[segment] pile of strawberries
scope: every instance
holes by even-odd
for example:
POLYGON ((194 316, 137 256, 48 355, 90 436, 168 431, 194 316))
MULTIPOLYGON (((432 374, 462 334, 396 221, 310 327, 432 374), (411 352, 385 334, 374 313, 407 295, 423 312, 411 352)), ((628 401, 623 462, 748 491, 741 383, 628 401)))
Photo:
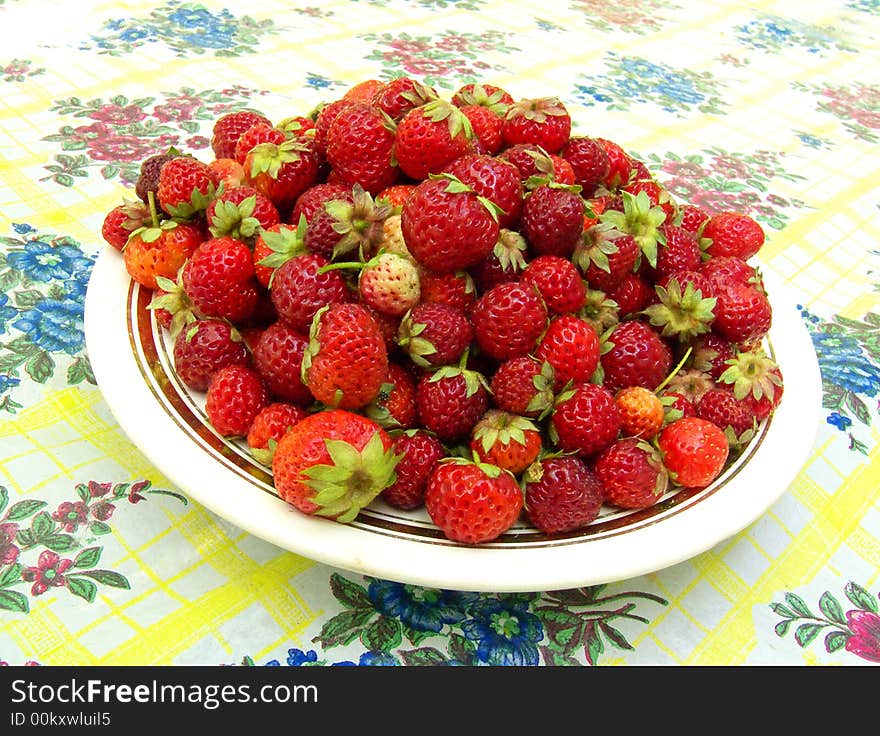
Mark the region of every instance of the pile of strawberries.
POLYGON ((311 112, 274 122, 254 111, 228 112, 214 122, 210 162, 173 149, 143 161, 134 199, 107 212, 102 236, 121 253, 132 280, 155 292, 151 307, 173 340, 175 371, 191 390, 205 393, 205 414, 218 434, 246 441, 256 460, 271 468, 278 494, 299 511, 349 523, 378 496, 396 509, 424 509, 447 538, 469 545, 492 541, 521 520, 548 534, 573 533, 596 520, 602 507, 648 508, 671 490, 703 488, 717 478, 779 404, 784 389, 780 369, 762 348, 773 314, 759 273, 749 262, 764 244, 764 231, 752 217, 733 211, 710 214, 671 196, 639 161, 612 140, 573 134, 570 114, 558 97, 519 99, 491 84, 465 84, 448 99, 413 78, 365 81, 311 112))

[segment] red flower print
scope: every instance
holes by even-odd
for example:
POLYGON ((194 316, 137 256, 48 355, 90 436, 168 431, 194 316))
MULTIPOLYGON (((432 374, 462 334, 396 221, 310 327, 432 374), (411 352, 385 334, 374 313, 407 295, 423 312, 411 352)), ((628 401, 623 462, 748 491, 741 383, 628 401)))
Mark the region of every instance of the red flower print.
POLYGON ((69 533, 76 531, 79 525, 87 523, 89 508, 83 501, 71 502, 66 501, 61 503, 56 511, 52 514, 52 518, 61 524, 64 530, 69 533))
POLYGON ((154 146, 151 141, 141 139, 132 135, 114 135, 103 138, 89 141, 90 157, 95 160, 100 160, 116 162, 137 162, 141 161, 155 152, 154 146))
POLYGON ((89 481, 87 485, 91 498, 97 498, 106 495, 112 488, 112 483, 107 482, 103 483, 99 483, 95 481, 89 481))
POLYGON ((846 613, 848 625, 852 634, 847 640, 845 647, 847 651, 871 662, 880 662, 880 615, 869 611, 859 610, 851 610, 846 613))
POLYGON ((91 505, 91 513, 94 518, 100 521, 106 521, 110 519, 115 510, 114 504, 106 501, 101 501, 91 505))
POLYGON ((685 161, 668 161, 663 164, 662 170, 665 172, 677 177, 683 177, 693 179, 698 179, 706 176, 708 172, 701 166, 697 163, 685 161))
POLYGON ((111 104, 104 106, 97 110, 91 111, 86 115, 92 119, 105 122, 115 126, 119 126, 126 125, 143 120, 146 116, 142 109, 136 105, 120 106, 111 104))
POLYGON ((63 574, 72 566, 73 561, 69 559, 62 559, 54 552, 46 550, 38 557, 37 567, 26 567, 22 575, 23 579, 28 582, 34 582, 30 592, 34 596, 42 595, 50 587, 64 586, 67 580, 63 574))
POLYGON ((136 504, 145 499, 145 498, 140 492, 151 484, 149 481, 139 481, 132 484, 129 490, 128 500, 133 504, 136 504))
POLYGON ((18 524, 14 523, 5 523, 0 525, 0 565, 9 565, 14 563, 18 558, 20 549, 14 543, 16 535, 18 531, 18 524))

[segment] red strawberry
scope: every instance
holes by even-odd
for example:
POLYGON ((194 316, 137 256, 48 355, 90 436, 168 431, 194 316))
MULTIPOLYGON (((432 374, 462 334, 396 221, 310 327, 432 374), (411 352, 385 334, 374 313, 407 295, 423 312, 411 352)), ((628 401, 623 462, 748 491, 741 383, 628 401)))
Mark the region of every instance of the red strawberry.
POLYGON ((612 393, 603 386, 591 383, 583 383, 561 394, 557 399, 551 418, 551 435, 559 449, 588 458, 600 452, 617 439, 621 426, 621 417, 612 393))
POLYGON ((667 425, 658 436, 658 446, 663 456, 663 462, 675 484, 685 488, 702 488, 708 485, 718 477, 723 469, 729 454, 729 445, 723 431, 711 422, 697 417, 683 417, 667 425))
POLYGON ((259 285, 255 277, 253 258, 250 248, 241 240, 227 236, 220 238, 212 238, 199 245, 182 269, 182 282, 184 290, 202 315, 227 319, 236 324, 254 315, 260 298, 259 285))
POLYGON ((462 108, 469 106, 479 106, 487 108, 497 115, 503 115, 510 105, 514 104, 515 100, 510 94, 503 89, 494 85, 479 82, 464 84, 455 91, 451 98, 452 104, 462 108))
POLYGON ((393 126, 377 107, 362 103, 344 106, 334 118, 327 131, 326 150, 327 160, 339 181, 348 185, 360 184, 364 190, 374 195, 394 182, 399 172, 393 162, 393 150, 396 138, 393 126))
POLYGON ((119 251, 123 250, 129 238, 134 231, 144 227, 149 227, 153 224, 152 215, 149 207, 138 201, 125 200, 123 204, 115 207, 107 213, 102 224, 102 236, 107 243, 119 251))
POLYGON ((248 182, 255 188, 267 197, 284 216, 291 210, 299 196, 318 181, 320 172, 321 160, 316 150, 313 139, 306 136, 287 138, 281 143, 266 142, 255 145, 248 152, 242 164, 248 182))
POLYGON ((640 386, 653 390, 666 378, 672 366, 672 356, 670 348, 653 327, 640 320, 632 320, 619 323, 607 338, 610 347, 601 355, 601 363, 604 375, 603 383, 610 391, 615 392, 628 386, 640 386))
POLYGON ((469 121, 473 134, 472 148, 475 152, 481 154, 495 155, 503 148, 503 140, 501 131, 503 123, 503 118, 485 106, 477 105, 461 106, 461 111, 469 121))
POLYGON ((329 265, 329 261, 321 256, 314 254, 305 254, 292 257, 275 270, 270 289, 271 300, 280 318, 295 329, 304 334, 308 333, 313 317, 318 310, 330 304, 351 301, 351 294, 344 280, 338 271, 322 271, 323 267, 329 265))
POLYGON ((435 436, 423 430, 416 429, 393 436, 394 452, 402 457, 396 467, 396 481, 382 491, 382 499, 392 507, 404 510, 412 510, 423 506, 428 480, 438 462, 446 456, 445 448, 435 436))
POLYGON ((316 312, 311 328, 308 347, 302 361, 302 378, 317 401, 331 407, 354 410, 364 407, 376 398, 386 377, 388 369, 388 355, 380 328, 366 307, 355 303, 333 303, 316 312))
POLYGON ((500 229, 491 204, 484 201, 472 189, 453 177, 444 174, 442 178, 430 179, 421 182, 405 202, 401 214, 401 228, 407 249, 418 262, 426 268, 437 273, 446 273, 474 266, 489 254, 498 239, 500 229))
POLYGON ((252 149, 258 145, 269 143, 280 147, 288 138, 285 132, 269 123, 257 122, 241 133, 237 142, 233 158, 244 167, 248 155, 252 149))
POLYGON ((415 381, 408 371, 399 364, 394 362, 389 362, 386 376, 377 396, 365 409, 365 414, 386 429, 399 428, 408 429, 416 425, 418 418, 418 411, 416 401, 416 385, 415 381))
POLYGON ((442 303, 457 308, 467 315, 477 299, 474 281, 470 274, 464 270, 439 274, 423 269, 420 274, 420 282, 421 302, 426 303, 442 303))
POLYGON ((385 188, 376 195, 376 201, 380 200, 384 203, 392 206, 395 212, 399 212, 405 200, 412 192, 415 188, 415 184, 409 183, 398 183, 385 188))
POLYGON ((604 499, 604 490, 598 477, 584 461, 575 456, 546 457, 529 468, 524 476, 525 512, 532 525, 546 534, 561 534, 583 528, 598 518, 604 499))
POLYGON ((553 367, 555 378, 555 389, 560 390, 570 382, 575 385, 590 381, 599 364, 600 356, 600 339, 592 325, 586 321, 572 314, 553 317, 533 354, 539 361, 548 363, 553 367))
POLYGON ((211 233, 215 238, 227 235, 253 243, 262 230, 270 228, 280 223, 279 211, 268 197, 251 186, 241 184, 241 186, 225 189, 208 205, 205 215, 211 233))
POLYGON ((216 159, 208 163, 208 167, 216 183, 218 190, 223 189, 227 189, 242 186, 245 182, 246 178, 244 168, 233 158, 216 159))
POLYGON ((778 406, 781 401, 784 389, 783 376, 778 364, 761 349, 741 351, 731 356, 717 380, 720 384, 730 388, 738 399, 742 400, 759 421, 766 419, 778 406))
POLYGON ((277 443, 289 430, 306 416, 305 410, 299 406, 282 402, 272 402, 263 407, 254 418, 246 438, 249 450, 256 460, 264 465, 271 467, 277 443))
POLYGON ((739 283, 749 285, 756 285, 760 284, 760 278, 755 268, 742 259, 736 256, 716 256, 710 258, 702 264, 700 271, 708 281, 713 295, 734 283, 739 283))
POLYGON ((340 183, 321 182, 310 187, 300 195, 292 209, 289 219, 291 223, 298 225, 303 217, 307 227, 304 238, 306 245, 311 252, 316 253, 328 259, 332 258, 335 247, 342 237, 334 228, 337 221, 327 208, 329 204, 334 202, 353 204, 352 186, 340 183))
POLYGON ((212 427, 221 435, 225 437, 239 436, 246 437, 257 414, 269 401, 265 387, 258 373, 251 368, 240 364, 231 364, 221 368, 213 374, 205 395, 205 412, 212 427))
POLYGON ((627 273, 621 279, 617 286, 607 292, 607 297, 617 304, 620 318, 632 317, 649 305, 655 296, 654 290, 644 278, 634 273, 627 273))
POLYGON ((256 278, 261 285, 268 289, 273 280, 273 275, 276 268, 295 256, 305 254, 306 250, 304 239, 304 228, 291 226, 284 223, 277 223, 269 227, 259 230, 253 248, 253 258, 256 278))
POLYGON ((343 110, 356 104, 356 100, 348 99, 344 97, 321 105, 316 115, 314 133, 317 150, 324 155, 326 155, 327 139, 330 126, 335 119, 343 110))
POLYGON ((301 372, 303 357, 308 346, 308 338, 281 320, 269 324, 260 334, 253 345, 253 356, 254 366, 262 378, 271 396, 278 400, 305 406, 313 402, 312 394, 302 381, 301 372))
POLYGON ((173 346, 175 372, 184 384, 196 391, 206 391, 214 373, 222 367, 232 364, 246 364, 248 360, 247 349, 238 332, 226 321, 215 319, 206 319, 197 321, 178 333, 173 346))
POLYGON ((711 215, 700 207, 690 203, 679 203, 678 207, 680 220, 680 226, 697 236, 700 236, 703 227, 711 215))
POLYGON ((524 355, 503 361, 498 367, 492 377, 490 387, 495 406, 508 412, 536 419, 544 416, 552 409, 554 398, 555 373, 549 362, 541 363, 532 356, 524 355))
POLYGON ((603 184, 608 177, 610 169, 610 162, 606 149, 599 139, 579 135, 570 137, 559 153, 572 167, 575 177, 575 183, 581 187, 581 195, 588 198, 593 196, 599 186, 603 184))
POLYGON ((681 271, 695 271, 701 268, 702 262, 702 254, 696 237, 692 233, 682 228, 665 221, 661 226, 663 241, 658 245, 655 279, 672 276, 681 271))
POLYGON ((537 290, 530 286, 514 282, 507 282, 494 287, 480 297, 470 313, 476 341, 483 353, 496 360, 503 360, 532 352, 547 324, 547 309, 537 290))
POLYGON ((307 416, 286 432, 276 446, 272 466, 275 487, 282 499, 305 514, 323 516, 345 523, 350 522, 386 488, 393 483, 399 456, 394 452, 392 439, 379 425, 364 416, 342 409, 330 409, 307 416))
POLYGON ((554 183, 566 186, 575 185, 576 176, 570 163, 565 159, 555 154, 549 154, 538 145, 527 143, 504 148, 496 157, 516 166, 520 173, 520 177, 524 187, 530 190, 535 188, 540 184, 554 183))
POLYGON ((518 484, 511 474, 492 465, 470 462, 461 458, 437 463, 429 479, 425 496, 425 507, 432 520, 448 539, 466 544, 480 544, 495 540, 512 527, 519 517, 523 506, 523 496, 518 484))
POLYGON ((407 76, 402 76, 391 80, 378 89, 370 99, 370 103, 381 110, 393 120, 398 122, 408 111, 437 99, 438 95, 435 89, 407 76))
POLYGON ((639 260, 640 250, 636 240, 630 235, 622 233, 601 223, 586 229, 572 256, 572 260, 581 270, 591 287, 607 292, 613 291, 624 281, 627 276, 633 273, 639 260))
POLYGON ((605 494, 605 500, 610 504, 625 509, 638 509, 654 506, 667 490, 669 478, 658 453, 649 443, 630 437, 620 439, 609 446, 596 458, 593 467, 602 484, 605 494))
POLYGON ((473 338, 473 327, 464 313, 457 308, 443 303, 422 302, 411 309, 401 322, 397 334, 396 341, 414 363, 422 368, 435 367, 458 362, 461 357, 470 346, 473 338))
POLYGON ((746 260, 758 253, 764 243, 765 235, 761 225, 747 214, 734 211, 725 211, 711 216, 702 227, 701 237, 710 241, 705 251, 711 256, 734 256, 746 260))
POLYGON ((485 379, 481 373, 459 366, 444 366, 421 378, 417 386, 417 407, 422 426, 435 434, 441 441, 450 442, 460 440, 467 436, 488 408, 488 392, 485 379))
POLYGON ((550 313, 558 315, 577 312, 585 303, 586 295, 586 286, 577 269, 570 260, 554 255, 542 255, 531 260, 521 275, 520 282, 535 287, 545 302, 550 313))
POLYGON ((570 187, 558 185, 541 184, 525 198, 521 218, 521 232, 526 238, 533 252, 538 255, 549 254, 567 258, 571 257, 583 231, 585 209, 584 200, 570 187))
POLYGON ((178 156, 165 163, 161 168, 156 194, 157 202, 163 211, 172 217, 189 218, 203 213, 215 196, 216 187, 212 173, 206 164, 190 156, 178 156))
POLYGON ((527 418, 496 409, 489 409, 477 423, 471 433, 470 448, 476 458, 485 463, 494 465, 515 475, 519 475, 536 460, 542 448, 542 437, 536 425, 527 418))
POLYGON ((733 283, 717 293, 717 299, 715 307, 715 318, 712 324, 712 329, 732 342, 742 346, 747 346, 758 342, 766 336, 772 324, 772 308, 765 291, 758 286, 733 283))
POLYGON ((227 158, 234 158, 237 141, 243 133, 257 123, 261 123, 272 126, 270 120, 260 113, 247 110, 239 110, 223 114, 215 121, 212 132, 211 147, 216 159, 227 158))
POLYGON ((499 237, 489 255, 469 270, 480 292, 484 292, 502 283, 514 281, 518 281, 526 265, 526 257, 528 246, 522 235, 515 230, 501 228, 499 237))
POLYGON ((628 183, 633 174, 633 161, 620 145, 608 139, 598 138, 598 142, 602 145, 606 153, 609 165, 608 170, 601 183, 607 190, 614 191, 628 183))
POLYGON ((745 432, 753 428, 756 419, 745 402, 735 397, 732 391, 721 388, 715 388, 705 392, 696 404, 696 416, 709 421, 723 429, 731 428, 734 438, 738 438, 745 432))
POLYGON ((713 332, 709 332, 696 338, 692 346, 693 348, 691 363, 693 368, 709 375, 711 379, 718 380, 727 368, 729 360, 735 357, 737 350, 737 346, 729 340, 713 332))
POLYGON ((519 100, 508 107, 502 128, 502 134, 505 145, 510 146, 527 143, 537 145, 552 154, 558 153, 568 139, 571 131, 571 118, 564 104, 556 96, 519 100))
POLYGON ((471 149, 473 132, 468 119, 461 110, 445 100, 437 99, 409 111, 396 126, 395 156, 402 172, 407 176, 417 181, 442 171, 446 165, 471 149))
POLYGON ((462 155, 451 162, 444 168, 444 172, 452 175, 471 188, 480 197, 486 198, 499 208, 498 221, 500 228, 510 228, 517 222, 520 216, 522 205, 523 189, 518 170, 515 166, 496 157, 482 154, 471 153, 462 155))

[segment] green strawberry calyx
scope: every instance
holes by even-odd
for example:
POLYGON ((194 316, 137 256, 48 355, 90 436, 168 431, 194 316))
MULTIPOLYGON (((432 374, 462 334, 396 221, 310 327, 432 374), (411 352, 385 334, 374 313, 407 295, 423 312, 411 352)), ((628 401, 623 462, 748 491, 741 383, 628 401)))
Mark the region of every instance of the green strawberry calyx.
POLYGON ((475 191, 453 174, 449 173, 442 173, 440 174, 429 174, 429 179, 438 180, 446 180, 449 182, 444 191, 455 194, 464 193, 474 194, 476 198, 486 209, 497 223, 499 216, 506 213, 501 207, 485 196, 480 195, 476 195, 475 191))
POLYGON ((249 243, 259 234, 262 228, 259 220, 253 216, 256 205, 256 195, 250 195, 239 203, 221 199, 215 200, 214 209, 209 226, 209 230, 214 237, 230 236, 249 243))
POLYGON ((332 261, 357 249, 361 261, 382 239, 384 234, 383 225, 385 221, 393 212, 393 207, 389 203, 375 201, 369 192, 365 191, 360 184, 355 184, 352 189, 352 202, 341 200, 331 200, 324 205, 325 210, 333 220, 332 229, 341 236, 333 248, 332 261))
POLYGON ((472 140, 474 136, 472 125, 466 115, 449 101, 437 98, 427 103, 418 108, 426 118, 435 123, 446 121, 450 138, 454 140, 462 133, 467 140, 472 140))
POLYGON ((182 275, 183 267, 181 267, 176 281, 160 276, 156 278, 157 286, 160 291, 157 295, 153 297, 147 308, 151 310, 158 310, 163 309, 172 315, 172 319, 169 328, 169 333, 172 339, 176 339, 180 332, 194 323, 199 319, 196 309, 186 292, 182 283, 182 275))
POLYGON ((538 123, 544 123, 548 117, 560 117, 568 115, 566 108, 558 97, 552 96, 522 100, 510 106, 506 114, 508 121, 519 116, 538 123))
POLYGON ((276 269, 292 258, 306 253, 305 237, 308 226, 305 215, 301 213, 299 223, 295 227, 281 223, 277 231, 271 230, 262 230, 259 236, 272 252, 258 261, 257 265, 273 269, 269 284, 271 288, 276 269))
POLYGON ((469 351, 465 350, 461 357, 458 365, 445 365, 435 370, 429 379, 429 382, 436 382, 445 379, 460 376, 464 379, 466 390, 466 397, 470 397, 477 393, 481 387, 486 391, 490 393, 492 392, 484 375, 477 371, 466 368, 467 362, 469 355, 469 351))
POLYGON ((542 420, 553 410, 554 402, 555 370, 550 362, 545 360, 541 365, 540 372, 533 376, 532 384, 536 392, 531 398, 526 408, 528 414, 537 414, 538 420, 542 420))
POLYGON ((493 247, 493 253, 504 271, 518 273, 524 270, 527 265, 525 255, 527 251, 528 245, 524 237, 516 230, 501 228, 498 239, 493 247))
POLYGON ((421 336, 428 324, 413 321, 411 310, 408 310, 400 322, 395 340, 398 345, 405 350, 416 365, 425 368, 429 366, 430 362, 427 357, 437 352, 435 345, 428 339, 421 336))
POLYGON ((648 194, 641 190, 636 196, 626 191, 621 191, 625 211, 607 210, 599 216, 600 223, 607 223, 621 232, 632 236, 638 245, 642 254, 652 267, 656 267, 658 246, 666 243, 665 235, 660 227, 666 219, 666 213, 661 206, 652 204, 648 194))
POLYGON ((582 273, 586 273, 592 263, 605 273, 610 273, 610 265, 609 256, 619 253, 619 248, 613 241, 625 235, 608 222, 596 224, 585 230, 572 255, 572 261, 578 266, 582 273))
POLYGON ((503 102, 505 92, 499 88, 490 94, 482 84, 474 84, 470 89, 466 89, 459 92, 459 96, 462 102, 462 106, 470 105, 486 107, 500 117, 504 118, 510 106, 509 103, 503 102))
POLYGON ((690 342, 699 335, 709 332, 714 318, 714 309, 718 300, 714 297, 703 297, 701 290, 694 287, 693 283, 687 282, 683 290, 677 278, 671 278, 666 287, 658 285, 654 288, 660 302, 648 306, 643 312, 649 319, 653 326, 662 328, 660 333, 665 337, 676 338, 682 343, 690 342))
POLYGON ((250 160, 250 168, 249 175, 252 179, 261 174, 266 174, 273 179, 277 179, 283 165, 301 160, 300 154, 309 150, 309 146, 292 139, 279 144, 268 142, 258 144, 252 148, 248 156, 250 160))
POLYGON ((775 399, 776 391, 783 386, 783 380, 777 363, 761 349, 758 348, 750 351, 741 351, 735 356, 725 362, 728 366, 719 378, 719 383, 732 384, 735 397, 739 399, 743 399, 750 395, 756 400, 765 397, 771 401, 775 399))
MULTIPOLYGON (((166 218, 160 220, 159 211, 156 204, 154 191, 148 191, 148 205, 145 211, 141 208, 141 225, 131 230, 126 245, 130 242, 132 238, 139 237, 142 242, 151 243, 162 237, 164 233, 176 228, 179 222, 176 218, 166 218)), ((136 204, 132 204, 133 209, 136 204)))
POLYGON ((609 298, 605 292, 597 289, 587 289, 584 305, 578 310, 577 316, 592 325, 598 334, 602 334, 607 330, 614 327, 619 321, 619 306, 617 302, 609 298))
POLYGON ((488 452, 497 444, 505 447, 515 443, 523 446, 527 444, 525 433, 529 431, 538 432, 537 426, 528 418, 500 410, 490 409, 474 428, 472 438, 478 441, 484 452, 488 452))
POLYGON ((396 481, 396 467, 403 455, 394 453, 393 447, 386 450, 380 432, 375 432, 363 448, 359 449, 344 440, 325 438, 324 443, 331 462, 324 464, 316 464, 302 470, 305 484, 315 492, 311 501, 321 508, 314 513, 345 523, 353 521, 362 509, 370 503, 386 488, 396 481))

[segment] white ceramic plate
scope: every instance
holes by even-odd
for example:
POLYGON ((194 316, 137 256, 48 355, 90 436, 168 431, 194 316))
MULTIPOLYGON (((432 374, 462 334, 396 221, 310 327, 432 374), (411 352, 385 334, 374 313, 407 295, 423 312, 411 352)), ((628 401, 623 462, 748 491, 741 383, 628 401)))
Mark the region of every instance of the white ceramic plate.
POLYGON ((628 512, 606 508, 594 523, 575 533, 549 537, 523 524, 515 527, 495 542, 469 548, 446 540, 424 512, 401 512, 377 500, 349 525, 299 513, 276 496, 269 469, 253 461, 244 445, 224 440, 209 427, 203 409, 203 396, 189 391, 174 375, 170 346, 147 306, 152 294, 130 282, 120 255, 108 247, 96 261, 85 304, 85 330, 89 356, 99 387, 121 427, 157 468, 196 501, 244 530, 307 558, 367 575, 431 587, 473 591, 536 591, 571 588, 620 580, 658 570, 697 555, 737 533, 761 516, 785 491, 812 450, 821 412, 821 379, 811 340, 794 306, 785 300, 779 284, 767 283, 775 314, 768 345, 784 372, 785 390, 780 406, 747 449, 717 481, 703 491, 669 493, 652 509, 628 512))

